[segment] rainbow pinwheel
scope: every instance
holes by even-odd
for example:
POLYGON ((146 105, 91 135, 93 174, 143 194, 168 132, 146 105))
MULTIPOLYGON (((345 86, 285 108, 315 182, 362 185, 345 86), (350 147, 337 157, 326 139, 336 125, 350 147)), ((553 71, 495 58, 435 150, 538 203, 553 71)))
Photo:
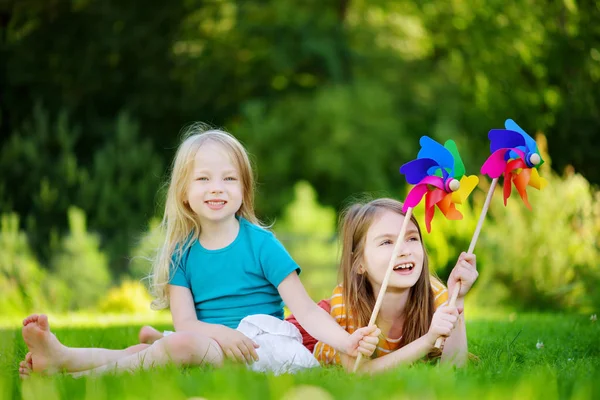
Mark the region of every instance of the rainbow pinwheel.
POLYGON ((425 197, 425 220, 427 231, 431 232, 431 224, 435 211, 435 205, 450 220, 462 219, 462 215, 456 208, 455 204, 462 204, 478 183, 478 178, 474 176, 465 176, 465 168, 454 141, 449 140, 443 145, 424 135, 420 140, 421 149, 416 159, 405 164, 400 168, 400 172, 405 175, 408 183, 415 185, 409 193, 404 204, 404 213, 409 207, 414 208, 425 197))
POLYGON ((494 180, 504 174, 504 187, 503 193, 505 206, 511 193, 513 182, 525 205, 531 209, 526 190, 527 185, 540 190, 547 184, 546 180, 540 177, 537 169, 543 162, 535 141, 520 127, 511 119, 506 119, 505 124, 505 129, 491 129, 489 134, 491 154, 481 168, 481 173, 487 175, 494 180))

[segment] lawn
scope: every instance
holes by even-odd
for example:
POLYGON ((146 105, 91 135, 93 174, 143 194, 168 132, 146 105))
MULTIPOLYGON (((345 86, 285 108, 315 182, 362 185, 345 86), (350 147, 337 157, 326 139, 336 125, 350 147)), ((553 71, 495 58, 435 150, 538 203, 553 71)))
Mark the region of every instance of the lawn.
MULTIPOLYGON (((74 379, 66 376, 34 377, 21 384, 15 367, 27 352, 17 327, 4 327, 0 331, 0 400, 13 398, 36 399, 185 399, 196 397, 211 399, 240 399, 245 398, 268 399, 366 399, 375 398, 390 399, 423 398, 463 399, 467 398, 486 399, 522 398, 527 399, 600 399, 600 323, 591 320, 589 315, 512 314, 494 317, 478 316, 467 321, 470 351, 479 358, 466 368, 458 370, 436 365, 419 364, 411 367, 402 367, 374 376, 355 376, 334 368, 318 369, 295 375, 275 376, 250 372, 240 366, 230 365, 221 369, 199 368, 176 369, 172 368, 93 378, 74 379)), ((106 326, 60 326, 52 330, 68 346, 122 348, 135 343, 140 324, 137 320, 129 324, 106 326)), ((169 325, 163 324, 160 328, 168 329, 169 325)))

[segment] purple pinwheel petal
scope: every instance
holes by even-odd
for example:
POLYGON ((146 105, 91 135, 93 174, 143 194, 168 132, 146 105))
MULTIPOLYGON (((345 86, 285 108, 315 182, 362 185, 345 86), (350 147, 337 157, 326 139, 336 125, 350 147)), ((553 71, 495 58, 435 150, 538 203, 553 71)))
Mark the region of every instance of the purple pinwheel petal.
POLYGON ((525 141, 522 135, 517 132, 509 130, 497 129, 493 129, 488 132, 488 137, 490 140, 490 149, 491 153, 503 148, 515 148, 521 146, 525 146, 525 141))
POLYGON ((454 160, 453 156, 449 150, 439 143, 432 139, 426 136, 421 136, 420 141, 421 149, 418 154, 418 159, 425 158, 429 158, 435 160, 439 166, 450 171, 450 175, 454 176, 454 160))
POLYGON ((400 168, 400 172, 406 176, 406 181, 410 184, 417 184, 424 178, 428 175, 428 171, 430 168, 438 166, 437 162, 435 160, 428 158, 418 158, 420 159, 413 160, 405 164, 400 168))

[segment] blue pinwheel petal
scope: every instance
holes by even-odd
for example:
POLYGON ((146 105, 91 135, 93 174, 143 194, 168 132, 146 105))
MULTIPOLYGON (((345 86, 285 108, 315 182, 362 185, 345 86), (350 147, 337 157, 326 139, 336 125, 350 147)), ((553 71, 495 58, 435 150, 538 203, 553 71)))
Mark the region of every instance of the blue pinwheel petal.
POLYGON ((454 159, 450 151, 442 145, 434 140, 426 136, 421 136, 420 141, 421 149, 418 154, 418 159, 423 159, 427 158, 435 160, 437 163, 443 170, 450 171, 450 175, 454 176, 454 159))
POLYGON ((524 131, 515 121, 511 119, 507 119, 505 122, 505 128, 513 131, 517 132, 523 136, 527 149, 526 153, 531 152, 539 153, 535 140, 524 131))
MULTIPOLYGON (((505 158, 507 161, 511 159, 515 159, 519 157, 519 154, 513 150, 511 150, 506 153, 505 158)), ((523 153, 527 153, 527 149, 526 146, 518 146, 513 149, 517 149, 523 152, 523 153)))
POLYGON ((521 146, 525 146, 526 143, 523 137, 520 133, 511 130, 497 129, 493 129, 488 132, 488 137, 490 141, 490 148, 491 154, 498 150, 502 148, 515 148, 521 146))
POLYGON ((410 184, 417 184, 424 178, 429 175, 428 171, 432 168, 440 168, 435 160, 428 158, 418 158, 407 163, 401 166, 400 172, 406 176, 406 181, 410 184))

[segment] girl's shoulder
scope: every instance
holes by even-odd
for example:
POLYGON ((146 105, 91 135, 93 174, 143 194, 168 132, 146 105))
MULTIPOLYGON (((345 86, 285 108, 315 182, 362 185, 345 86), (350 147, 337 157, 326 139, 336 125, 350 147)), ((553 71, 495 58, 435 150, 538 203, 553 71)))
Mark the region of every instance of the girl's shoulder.
POLYGON ((240 216, 239 218, 240 228, 246 231, 251 235, 262 237, 266 238, 275 237, 273 233, 269 230, 263 227, 253 223, 240 216))

